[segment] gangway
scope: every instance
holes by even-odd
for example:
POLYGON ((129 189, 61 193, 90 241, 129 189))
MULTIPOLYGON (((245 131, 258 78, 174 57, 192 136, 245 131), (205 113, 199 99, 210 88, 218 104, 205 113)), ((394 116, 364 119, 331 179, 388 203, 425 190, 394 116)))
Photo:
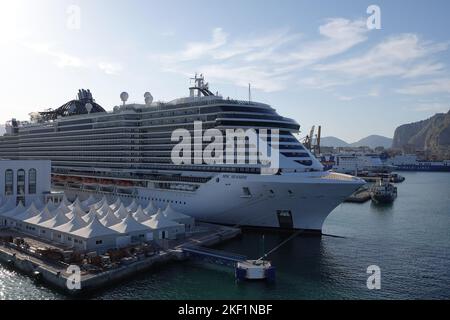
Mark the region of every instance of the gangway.
POLYGON ((259 260, 248 260, 246 256, 197 246, 190 245, 188 246, 181 246, 180 248, 188 257, 198 259, 210 263, 231 267, 235 269, 235 275, 237 280, 261 280, 266 279, 270 281, 275 281, 275 269, 269 261, 259 260))
POLYGON ((224 265, 232 267, 236 267, 237 263, 248 260, 246 256, 212 249, 198 246, 192 246, 183 246, 180 248, 187 256, 198 259, 205 260, 212 263, 224 265))

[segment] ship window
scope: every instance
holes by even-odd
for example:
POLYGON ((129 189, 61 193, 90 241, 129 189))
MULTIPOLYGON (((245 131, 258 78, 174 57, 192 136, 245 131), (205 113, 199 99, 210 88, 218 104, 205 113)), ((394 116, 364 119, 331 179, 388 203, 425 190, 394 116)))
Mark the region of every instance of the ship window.
POLYGON ((17 195, 21 195, 25 194, 25 170, 21 169, 17 171, 17 195))
POLYGON ((5 171, 5 196, 11 195, 13 194, 14 186, 14 175, 13 170, 9 169, 5 171))
POLYGON ((31 169, 29 170, 28 187, 28 193, 31 194, 36 194, 37 178, 37 173, 36 169, 31 169))

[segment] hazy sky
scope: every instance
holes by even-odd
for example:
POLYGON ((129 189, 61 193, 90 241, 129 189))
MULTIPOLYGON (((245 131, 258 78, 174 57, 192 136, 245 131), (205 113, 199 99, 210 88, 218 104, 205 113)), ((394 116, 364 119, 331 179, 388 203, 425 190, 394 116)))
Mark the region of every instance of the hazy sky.
POLYGON ((446 0, 410 1, 391 0, 387 1, 312 1, 286 0, 192 1, 46 0, 2 1, 0 13, 0 88, 1 98, 0 119, 2 123, 13 117, 26 120, 29 112, 58 107, 75 96, 79 88, 90 88, 98 102, 108 110, 120 103, 119 92, 128 91, 132 101, 143 102, 144 91, 151 91, 156 100, 171 100, 188 94, 188 78, 196 72, 204 73, 213 90, 230 97, 247 99, 248 83, 252 83, 254 100, 271 104, 283 115, 294 118, 301 124, 304 136, 312 125, 322 125, 324 135, 333 135, 352 142, 370 134, 392 135, 397 125, 427 118, 435 113, 449 111, 450 81, 449 70, 450 20, 450 2, 446 0), (367 7, 376 3, 381 9, 381 30, 369 30, 366 25, 367 7))

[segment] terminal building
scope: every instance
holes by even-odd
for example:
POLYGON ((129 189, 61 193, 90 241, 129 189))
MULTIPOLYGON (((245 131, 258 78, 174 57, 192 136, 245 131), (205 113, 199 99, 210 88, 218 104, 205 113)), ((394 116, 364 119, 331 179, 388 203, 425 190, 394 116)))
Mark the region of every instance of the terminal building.
POLYGON ((34 201, 44 201, 45 197, 49 197, 51 193, 51 161, 45 160, 6 160, 0 159, 0 205, 3 205, 7 203, 14 207, 21 202, 25 205, 30 204, 34 201))
POLYGON ((77 198, 73 202, 68 200, 63 193, 51 193, 51 162, 44 160, 0 160, 0 228, 9 229, 41 239, 66 248, 81 251, 94 251, 103 252, 107 250, 145 242, 175 239, 185 236, 186 231, 190 232, 195 224, 194 219, 175 210, 169 205, 164 208, 160 208, 151 201, 144 207, 135 201, 125 204, 118 197, 111 204, 105 196, 101 199, 97 199, 92 195, 87 199, 83 201, 77 198))

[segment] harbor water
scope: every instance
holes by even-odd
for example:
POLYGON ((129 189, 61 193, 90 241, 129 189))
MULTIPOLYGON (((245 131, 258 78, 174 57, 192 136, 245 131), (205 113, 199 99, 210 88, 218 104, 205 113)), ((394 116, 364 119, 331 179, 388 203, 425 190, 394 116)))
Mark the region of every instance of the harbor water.
MULTIPOLYGON (((407 180, 398 186, 398 199, 391 205, 376 205, 369 201, 364 204, 344 203, 330 215, 325 224, 323 237, 300 236, 290 241, 272 254, 269 258, 277 269, 277 281, 273 284, 258 282, 235 283, 233 270, 214 266, 207 266, 193 262, 173 263, 159 267, 112 288, 106 289, 86 298, 93 299, 290 299, 450 299, 450 207, 450 173, 410 172, 402 174, 407 180), (367 268, 375 264, 381 268, 381 290, 368 290, 366 282, 368 277, 367 268)), ((34 282, 27 277, 0 266, 0 299, 63 299, 67 297, 34 282)), ((257 258, 286 239, 289 235, 247 231, 240 237, 222 245, 218 248, 245 255, 251 258, 257 258)))

